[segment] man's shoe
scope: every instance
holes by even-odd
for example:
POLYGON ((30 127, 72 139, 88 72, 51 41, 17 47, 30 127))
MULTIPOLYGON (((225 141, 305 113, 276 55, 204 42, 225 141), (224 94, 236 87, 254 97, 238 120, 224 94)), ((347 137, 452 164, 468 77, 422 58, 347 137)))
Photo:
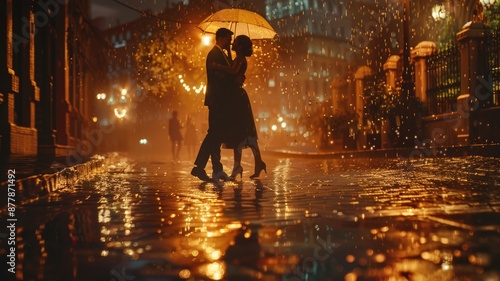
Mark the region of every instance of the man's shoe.
POLYGON ((192 175, 198 178, 203 181, 211 181, 210 177, 207 175, 204 169, 198 167, 194 167, 191 172, 191 176, 192 175))
POLYGON ((220 180, 227 181, 231 181, 235 179, 230 177, 223 171, 219 171, 219 172, 213 174, 213 179, 216 183, 217 182, 220 180))

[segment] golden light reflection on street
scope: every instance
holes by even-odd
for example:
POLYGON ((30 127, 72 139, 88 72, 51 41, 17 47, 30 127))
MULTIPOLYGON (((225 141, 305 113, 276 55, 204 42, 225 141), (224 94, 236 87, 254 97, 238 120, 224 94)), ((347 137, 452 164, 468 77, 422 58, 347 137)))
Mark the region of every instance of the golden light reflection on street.
MULTIPOLYGON (((474 176, 476 193, 467 192, 471 180, 464 176, 459 187, 453 186, 451 179, 456 171, 448 166, 446 161, 437 163, 441 169, 428 164, 415 163, 412 170, 401 170, 399 160, 387 160, 381 165, 373 162, 356 160, 304 160, 277 158, 264 179, 219 183, 202 183, 186 180, 187 168, 174 170, 170 164, 146 163, 127 168, 118 163, 105 175, 79 187, 86 195, 73 206, 52 208, 63 196, 58 194, 47 201, 48 210, 57 215, 47 222, 23 226, 19 258, 24 270, 17 274, 26 280, 31 272, 36 272, 38 280, 49 280, 53 276, 81 276, 97 274, 84 269, 106 267, 109 278, 163 279, 240 281, 245 280, 401 280, 447 281, 466 280, 478 275, 489 281, 500 280, 496 264, 499 256, 498 219, 482 202, 498 198, 496 186, 498 178, 487 180, 474 176), (49 271, 46 267, 65 263, 67 271, 61 272, 49 271), (443 179, 437 179, 429 170, 437 170, 443 179)), ((463 165, 471 165, 475 159, 467 159, 463 165)), ((71 192, 64 196, 77 196, 71 192)))
POLYGON ((274 186, 279 187, 274 190, 275 198, 274 205, 276 212, 277 219, 278 218, 286 220, 289 216, 290 211, 287 199, 287 194, 290 192, 288 182, 286 179, 291 176, 290 173, 290 159, 285 159, 274 168, 275 177, 274 178, 274 186))

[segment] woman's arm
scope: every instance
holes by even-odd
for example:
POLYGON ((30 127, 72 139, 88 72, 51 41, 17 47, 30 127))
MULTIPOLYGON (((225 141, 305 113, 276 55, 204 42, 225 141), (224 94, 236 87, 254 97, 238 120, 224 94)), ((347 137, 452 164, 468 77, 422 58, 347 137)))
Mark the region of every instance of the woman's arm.
POLYGON ((232 66, 230 67, 226 65, 219 64, 214 62, 212 65, 213 68, 221 70, 230 74, 237 74, 240 69, 242 65, 242 61, 240 59, 236 58, 234 61, 232 66))

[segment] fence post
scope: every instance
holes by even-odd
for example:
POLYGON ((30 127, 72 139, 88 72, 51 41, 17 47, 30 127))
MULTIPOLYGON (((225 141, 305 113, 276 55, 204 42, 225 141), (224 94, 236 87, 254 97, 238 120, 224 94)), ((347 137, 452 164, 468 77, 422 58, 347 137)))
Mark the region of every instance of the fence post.
POLYGON ((355 109, 358 119, 358 127, 360 134, 357 142, 357 146, 358 150, 366 147, 366 133, 364 129, 364 122, 363 118, 364 114, 364 88, 365 84, 364 77, 372 75, 372 70, 367 66, 362 66, 357 69, 354 75, 355 81, 355 96, 356 98, 355 109))
MULTIPOLYGON (((386 82, 388 87, 395 89, 397 82, 401 77, 402 69, 399 67, 402 65, 400 56, 396 55, 391 55, 384 64, 383 68, 386 73, 386 82)), ((394 130, 396 128, 391 128, 390 123, 387 119, 382 122, 381 135, 381 142, 382 148, 389 148, 393 146, 391 138, 389 137, 391 130, 394 130)))
POLYGON ((398 55, 391 55, 387 60, 385 64, 384 62, 383 68, 386 73, 386 80, 387 86, 394 88, 396 87, 396 82, 399 78, 401 76, 399 75, 400 69, 398 69, 398 65, 400 58, 398 55))
POLYGON ((423 41, 418 44, 411 52, 411 58, 414 63, 415 77, 414 75, 415 87, 415 96, 421 100, 425 105, 427 100, 427 85, 428 87, 426 71, 427 73, 427 58, 436 52, 437 48, 435 43, 430 41, 423 41))
POLYGON ((342 103, 345 98, 346 97, 343 97, 346 93, 348 83, 347 82, 348 79, 344 78, 333 78, 331 84, 330 84, 332 103, 332 111, 333 113, 337 113, 342 107, 342 103))
POLYGON ((457 131, 459 145, 467 145, 475 142, 477 135, 476 129, 474 123, 474 118, 475 112, 479 109, 493 97, 487 94, 487 90, 481 82, 488 77, 489 72, 487 48, 485 42, 487 34, 489 31, 488 27, 482 22, 467 22, 456 36, 459 44, 460 54, 461 95, 457 99, 457 105, 458 121, 455 127, 457 131))

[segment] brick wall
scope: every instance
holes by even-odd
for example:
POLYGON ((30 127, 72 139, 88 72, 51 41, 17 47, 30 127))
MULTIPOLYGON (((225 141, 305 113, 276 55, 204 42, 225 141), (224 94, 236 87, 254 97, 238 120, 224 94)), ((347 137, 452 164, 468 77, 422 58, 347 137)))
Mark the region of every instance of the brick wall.
POLYGON ((11 154, 35 155, 37 154, 37 130, 33 128, 20 127, 13 125, 10 126, 11 142, 11 154))

